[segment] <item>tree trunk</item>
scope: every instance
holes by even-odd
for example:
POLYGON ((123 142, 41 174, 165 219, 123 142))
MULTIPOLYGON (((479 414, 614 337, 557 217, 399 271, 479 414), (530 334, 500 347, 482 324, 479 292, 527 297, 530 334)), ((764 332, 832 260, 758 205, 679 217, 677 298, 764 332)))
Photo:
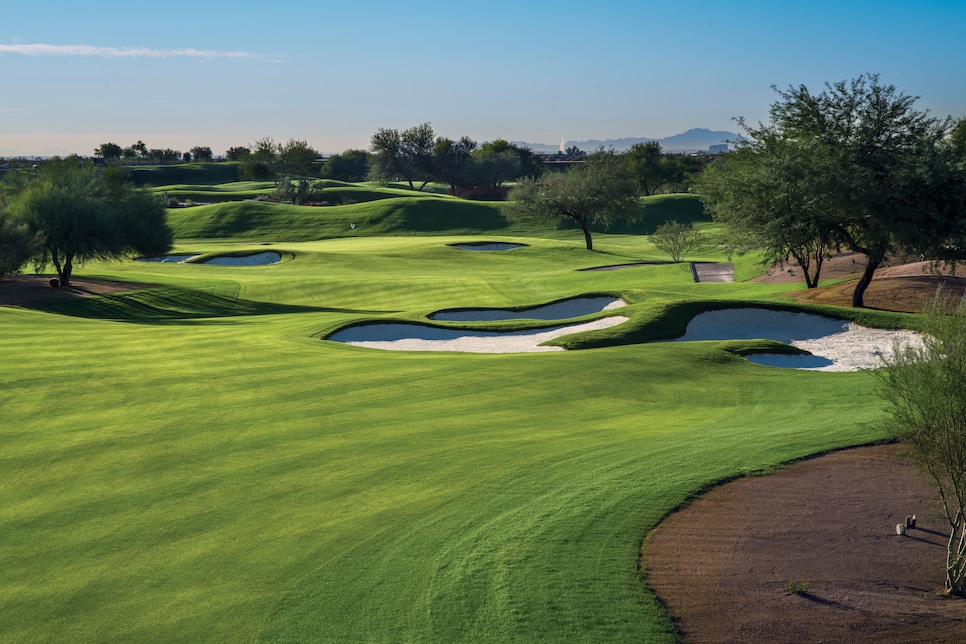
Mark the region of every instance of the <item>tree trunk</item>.
POLYGON ((588 227, 586 220, 580 220, 581 225, 585 240, 586 248, 588 250, 593 250, 593 246, 591 234, 588 227))
POLYGON ((951 532, 947 546, 946 589, 949 594, 957 596, 966 596, 966 519, 961 508, 955 521, 951 522, 951 532))
POLYGON ((63 266, 58 271, 59 273, 60 285, 64 287, 70 286, 70 281, 72 273, 72 255, 66 255, 63 266))
POLYGON ((874 260, 869 256, 865 269, 856 286, 852 298, 852 306, 856 308, 864 308, 864 294, 871 283, 874 273, 881 261, 882 260, 874 260))

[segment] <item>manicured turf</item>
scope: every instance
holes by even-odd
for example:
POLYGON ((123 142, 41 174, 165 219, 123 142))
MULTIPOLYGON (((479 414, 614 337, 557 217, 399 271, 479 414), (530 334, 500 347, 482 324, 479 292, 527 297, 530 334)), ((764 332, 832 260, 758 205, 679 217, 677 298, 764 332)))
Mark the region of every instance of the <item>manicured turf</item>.
MULTIPOLYGON (((693 284, 685 264, 660 264, 610 272, 579 272, 578 268, 636 261, 665 261, 644 236, 598 234, 596 252, 584 251, 579 231, 545 225, 535 237, 497 217, 494 206, 429 197, 328 208, 213 209, 203 223, 196 208, 171 212, 181 238, 177 252, 279 251, 283 262, 261 267, 124 263, 86 265, 77 274, 159 284, 158 288, 88 299, 0 309, 0 472, 0 641, 474 641, 675 641, 672 621, 649 592, 637 567, 642 536, 665 514, 708 484, 817 452, 883 438, 865 425, 881 411, 869 375, 795 372, 750 364, 734 353, 755 343, 638 344, 645 337, 665 337, 701 307, 743 303, 784 303, 788 285, 693 284), (551 354, 492 355, 377 352, 321 340, 334 329, 361 320, 420 320, 442 308, 530 306, 589 293, 624 297, 631 322, 569 343, 612 346, 551 354), (449 245, 483 238, 530 245, 504 253, 462 251, 449 245), (349 221, 379 230, 346 237, 349 221)), ((525 328, 534 322, 503 320, 490 328, 525 328)), ((737 273, 754 272, 753 258, 741 258, 737 273)), ((895 324, 908 318, 871 314, 877 322, 895 324)))

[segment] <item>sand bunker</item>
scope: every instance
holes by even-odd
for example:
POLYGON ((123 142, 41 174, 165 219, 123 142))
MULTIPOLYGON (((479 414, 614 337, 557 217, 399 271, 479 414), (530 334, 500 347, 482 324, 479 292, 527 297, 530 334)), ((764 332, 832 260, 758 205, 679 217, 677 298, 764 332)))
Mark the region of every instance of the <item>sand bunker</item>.
POLYGON ((824 371, 849 371, 878 368, 891 357, 896 344, 920 344, 922 336, 913 331, 875 329, 861 326, 855 323, 807 313, 795 313, 756 308, 740 308, 711 311, 697 315, 688 325, 686 334, 675 341, 754 339, 771 339, 810 352, 812 356, 771 354, 756 354, 745 357, 758 364, 780 367, 824 371))
POLYGON ((653 262, 636 262, 634 263, 630 263, 610 265, 578 269, 582 272, 605 271, 611 271, 629 268, 659 265, 659 263, 653 262))
POLYGON ((544 342, 574 333, 608 328, 626 322, 629 318, 621 316, 612 316, 586 323, 515 332, 490 332, 459 329, 446 329, 416 324, 397 323, 360 325, 346 328, 328 337, 327 339, 357 346, 387 350, 467 352, 474 353, 513 353, 563 351, 563 347, 551 346, 539 346, 544 342))
POLYGON ((453 244, 452 247, 464 250, 483 251, 503 251, 527 246, 526 244, 514 243, 498 243, 494 242, 492 243, 464 244, 453 244))
POLYGON ((585 297, 571 299, 550 304, 521 310, 491 309, 456 309, 440 311, 430 315, 429 319, 451 321, 486 321, 520 319, 558 320, 579 317, 627 306, 626 302, 619 298, 607 297, 585 297))
POLYGON ((173 255, 169 255, 156 257, 143 257, 135 258, 134 261, 143 262, 170 263, 184 263, 185 261, 200 256, 196 254, 177 254, 173 255))
POLYGON ((212 265, 235 266, 250 266, 267 265, 279 263, 281 259, 280 253, 271 251, 242 256, 228 256, 216 257, 202 263, 212 265))

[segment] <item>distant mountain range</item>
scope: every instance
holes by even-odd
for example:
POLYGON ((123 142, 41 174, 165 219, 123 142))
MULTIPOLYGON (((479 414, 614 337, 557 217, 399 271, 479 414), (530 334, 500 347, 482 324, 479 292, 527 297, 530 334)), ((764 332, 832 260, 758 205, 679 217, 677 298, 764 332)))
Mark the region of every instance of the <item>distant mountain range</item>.
MULTIPOLYGON (((649 138, 645 137, 602 140, 566 141, 564 147, 576 146, 582 151, 591 152, 602 146, 606 149, 614 148, 618 152, 625 151, 635 144, 656 141, 660 144, 663 152, 705 152, 713 145, 726 143, 742 139, 738 134, 727 131, 714 131, 702 128, 693 128, 685 132, 660 139, 649 138)), ((514 141, 516 145, 526 146, 538 153, 554 153, 560 151, 560 145, 514 141)))

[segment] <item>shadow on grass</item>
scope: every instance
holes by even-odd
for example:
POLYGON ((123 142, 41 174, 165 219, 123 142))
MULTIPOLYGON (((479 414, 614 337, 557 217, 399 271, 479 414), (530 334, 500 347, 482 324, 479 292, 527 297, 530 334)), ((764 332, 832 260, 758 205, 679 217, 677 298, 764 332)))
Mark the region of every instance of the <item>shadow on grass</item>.
POLYGON ((240 299, 224 293, 175 287, 162 287, 94 297, 38 302, 25 308, 50 313, 76 317, 148 324, 197 322, 207 319, 217 320, 231 317, 326 312, 376 314, 386 312, 326 307, 293 305, 261 302, 240 299))

